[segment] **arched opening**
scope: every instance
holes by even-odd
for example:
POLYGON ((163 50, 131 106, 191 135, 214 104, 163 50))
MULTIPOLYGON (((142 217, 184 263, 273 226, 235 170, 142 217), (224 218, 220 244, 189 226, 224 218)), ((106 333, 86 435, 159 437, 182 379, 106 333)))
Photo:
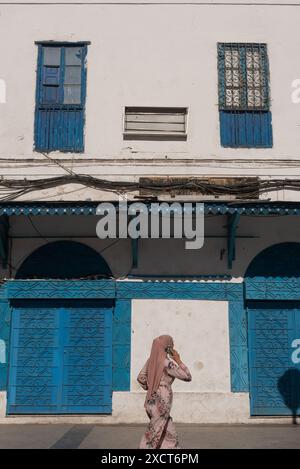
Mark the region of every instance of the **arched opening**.
POLYGON ((252 260, 247 269, 245 276, 246 278, 261 277, 300 277, 300 243, 294 242, 286 242, 273 245, 265 249, 256 255, 256 257, 252 260))
POLYGON ((17 279, 62 279, 99 278, 108 278, 112 276, 111 271, 107 263, 99 253, 90 247, 79 242, 71 241, 56 241, 42 246, 37 249, 27 257, 18 270, 16 274, 17 279))

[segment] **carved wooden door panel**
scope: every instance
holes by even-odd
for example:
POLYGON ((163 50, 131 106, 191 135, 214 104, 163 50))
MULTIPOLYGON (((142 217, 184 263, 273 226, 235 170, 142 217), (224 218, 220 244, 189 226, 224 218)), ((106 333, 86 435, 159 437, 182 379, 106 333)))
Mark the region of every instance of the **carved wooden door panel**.
POLYGON ((8 395, 8 413, 21 414, 30 414, 111 413, 112 375, 112 302, 107 300, 19 300, 13 303, 8 395))
POLYGON ((290 301, 258 301, 249 303, 248 310, 249 365, 250 373, 250 393, 251 415, 297 415, 300 411, 300 302, 290 301))

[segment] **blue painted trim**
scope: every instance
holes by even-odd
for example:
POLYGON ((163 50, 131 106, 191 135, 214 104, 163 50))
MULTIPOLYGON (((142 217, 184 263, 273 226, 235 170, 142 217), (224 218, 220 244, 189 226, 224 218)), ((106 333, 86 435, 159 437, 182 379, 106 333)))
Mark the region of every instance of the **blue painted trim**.
POLYGON ((43 47, 40 45, 38 45, 37 63, 36 80, 35 102, 35 106, 34 127, 34 148, 35 150, 37 145, 36 143, 38 139, 39 117, 38 108, 41 101, 41 88, 40 84, 42 79, 42 67, 41 65, 43 61, 43 47))
POLYGON ((5 291, 6 298, 13 299, 18 299, 25 298, 29 299, 40 298, 50 299, 67 298, 72 299, 81 298, 92 299, 107 298, 114 299, 116 295, 116 282, 112 280, 100 280, 90 281, 86 280, 82 281, 78 280, 42 280, 38 281, 34 280, 14 280, 6 282, 5 291))
POLYGON ((243 110, 248 108, 247 97, 248 86, 247 77, 246 53, 246 46, 239 48, 239 65, 242 83, 244 84, 241 90, 240 101, 240 106, 243 110))
POLYGON ((247 331, 247 318, 245 306, 243 301, 229 302, 229 327, 230 349, 231 389, 232 392, 249 392, 249 377, 248 354, 247 331))
POLYGON ((247 336, 247 322, 236 320, 243 315, 243 307, 244 291, 242 283, 217 282, 182 282, 162 281, 158 282, 99 280, 90 281, 48 280, 10 280, 0 289, 4 300, 16 298, 110 298, 116 300, 113 331, 113 362, 114 366, 113 381, 113 390, 130 390, 130 333, 131 300, 135 298, 144 299, 192 299, 222 301, 229 301, 229 318, 230 336, 234 342, 231 350, 232 392, 248 392, 245 377, 247 365, 243 359, 244 353, 244 348, 239 351, 240 343, 235 341, 235 337, 247 336))
MULTIPOLYGON (((8 370, 9 356, 10 329, 11 315, 11 310, 9 301, 5 299, 0 299, 0 329, 1 351, 2 352, 0 355, 1 359, 0 364, 0 391, 7 389, 8 370), (3 355, 5 351, 5 358, 3 355), (5 350, 2 350, 4 346, 5 350), (4 359, 4 362, 1 360, 4 359)), ((1 288, 0 291, 1 294, 1 288)))
POLYGON ((40 44, 38 47, 38 55, 37 70, 37 74, 36 93, 36 105, 40 104, 41 102, 41 95, 42 85, 41 87, 42 79, 42 66, 44 59, 44 50, 42 46, 40 44))
POLYGON ((245 278, 245 295, 246 299, 251 300, 300 300, 300 278, 273 278, 267 279, 263 277, 256 277, 252 278, 245 278))
POLYGON ((232 275, 226 274, 205 274, 201 275, 201 274, 196 275, 188 274, 176 274, 172 275, 156 274, 144 274, 138 273, 140 274, 128 274, 126 278, 131 279, 139 280, 137 279, 148 280, 161 280, 159 281, 168 280, 207 280, 213 281, 220 280, 226 280, 228 281, 232 279, 232 275))
POLYGON ((100 298, 141 299, 145 298, 168 299, 188 299, 225 300, 238 301, 243 295, 243 283, 219 282, 208 282, 140 281, 91 280, 8 280, 3 288, 4 297, 9 299, 24 298, 100 298))
POLYGON ((228 250, 227 248, 228 254, 228 268, 231 269, 232 267, 233 261, 235 260, 236 256, 236 233, 238 226, 240 218, 240 214, 239 213, 236 213, 232 214, 228 214, 228 250))
POLYGON ((131 300, 117 300, 114 310, 113 323, 113 391, 126 391, 130 390, 130 379, 131 345, 131 300))
POLYGON ((215 282, 173 282, 169 281, 161 282, 154 281, 142 282, 134 281, 130 282, 126 281, 116 282, 116 293, 118 298, 128 298, 147 299, 151 298, 160 299, 194 299, 217 300, 227 300, 238 301, 243 295, 243 283, 215 282))
POLYGON ((218 85, 219 105, 219 109, 224 109, 225 107, 225 47, 224 43, 218 43, 217 47, 218 49, 218 85))
MULTIPOLYGON (((4 214, 18 216, 30 215, 47 216, 57 215, 64 216, 84 216, 88 215, 95 216, 98 202, 54 202, 50 203, 34 202, 33 203, 27 202, 0 202, 0 215, 4 214)), ((242 201, 237 203, 215 202, 204 202, 204 208, 205 214, 222 215, 238 213, 246 215, 266 216, 267 215, 300 215, 300 202, 262 202, 244 203, 242 201)), ((150 203, 145 202, 147 206, 151 209, 150 203)), ((116 203, 116 208, 118 211, 118 204, 116 203)))
POLYGON ((47 40, 49 41, 44 40, 46 41, 35 41, 35 45, 50 46, 62 47, 65 46, 72 46, 76 47, 77 46, 82 46, 89 45, 92 43, 89 41, 76 41, 78 42, 59 41, 47 40))
MULTIPOLYGON (((7 282, 0 290, 0 339, 4 339, 6 343, 6 350, 8 351, 10 311, 8 298, 116 298, 113 332, 113 362, 114 366, 113 379, 113 389, 119 391, 130 390, 130 329, 131 299, 135 298, 152 299, 193 299, 229 301, 230 364, 231 368, 231 392, 249 392, 247 342, 247 324, 244 300, 243 283, 212 282, 156 282, 103 280, 85 281, 53 281, 13 280, 7 282)), ((284 279, 246 278, 245 283, 245 299, 300 300, 300 278, 284 279)), ((1 390, 6 388, 7 364, 0 364, 0 380, 1 390)))
POLYGON ((66 48, 64 46, 60 48, 60 72, 59 89, 60 87, 59 94, 59 103, 61 103, 63 107, 64 99, 64 92, 65 72, 65 52, 66 48))

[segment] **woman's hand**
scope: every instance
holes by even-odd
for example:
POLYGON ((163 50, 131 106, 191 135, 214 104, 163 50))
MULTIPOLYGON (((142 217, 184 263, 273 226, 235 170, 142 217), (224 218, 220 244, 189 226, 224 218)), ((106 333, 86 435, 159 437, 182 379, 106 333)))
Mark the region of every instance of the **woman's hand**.
POLYGON ((173 349, 173 353, 172 357, 177 364, 180 365, 181 362, 180 355, 175 349, 173 349))

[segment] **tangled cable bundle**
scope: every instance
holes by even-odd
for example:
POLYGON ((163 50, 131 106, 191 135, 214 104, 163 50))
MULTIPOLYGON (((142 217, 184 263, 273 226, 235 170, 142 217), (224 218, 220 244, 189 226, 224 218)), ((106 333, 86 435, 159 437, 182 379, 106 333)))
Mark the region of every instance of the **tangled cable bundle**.
POLYGON ((220 184, 216 183, 216 178, 209 179, 193 178, 182 178, 182 183, 178 177, 173 181, 166 178, 160 183, 158 178, 152 180, 151 184, 149 178, 140 178, 139 182, 113 181, 97 178, 88 175, 72 174, 49 178, 31 179, 7 179, 2 177, 0 180, 0 190, 3 194, 0 201, 9 201, 34 191, 43 190, 68 184, 79 184, 93 189, 110 192, 121 193, 140 191, 138 192, 156 195, 164 193, 182 193, 182 191, 190 191, 194 194, 199 194, 215 196, 233 195, 241 199, 257 198, 258 194, 285 189, 294 190, 300 190, 300 180, 296 179, 273 179, 263 180, 255 178, 231 178, 236 183, 224 183, 220 184))

